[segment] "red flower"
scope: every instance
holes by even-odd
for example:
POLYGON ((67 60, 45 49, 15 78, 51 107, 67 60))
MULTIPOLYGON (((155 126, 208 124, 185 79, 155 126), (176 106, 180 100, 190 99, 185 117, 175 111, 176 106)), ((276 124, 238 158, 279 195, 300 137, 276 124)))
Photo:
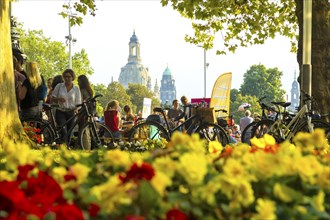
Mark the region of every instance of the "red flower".
POLYGON ((50 210, 56 214, 56 220, 83 220, 84 218, 82 212, 76 205, 65 204, 62 204, 51 207, 53 208, 50 210))
POLYGON ((25 199, 24 192, 18 187, 19 183, 15 181, 10 182, 8 181, 3 181, 1 182, 0 183, 0 210, 4 210, 8 213, 12 213, 16 211, 20 210, 20 208, 23 204, 25 199))
POLYGON ((145 220, 145 217, 141 216, 137 216, 129 215, 131 216, 127 216, 126 215, 125 220, 145 220))
POLYGON ((100 208, 99 206, 93 203, 91 203, 88 208, 88 210, 90 217, 94 217, 97 216, 98 212, 99 212, 100 208))
POLYGON ((124 183, 130 180, 135 181, 135 182, 140 180, 143 179, 150 181, 153 177, 155 174, 155 172, 151 165, 147 163, 142 163, 140 167, 136 164, 138 163, 134 163, 131 167, 126 173, 126 176, 122 176, 120 175, 119 177, 123 183, 124 183))
POLYGON ((71 180, 77 180, 76 176, 72 174, 68 174, 64 175, 64 180, 67 182, 71 180))
POLYGON ((28 165, 18 166, 19 175, 18 173, 17 180, 19 182, 21 182, 27 179, 28 177, 28 173, 32 170, 33 170, 35 166, 33 165, 32 165, 26 164, 28 165))
POLYGON ((188 220, 188 217, 185 213, 178 209, 172 209, 168 211, 166 215, 166 220, 188 220))
POLYGON ((37 216, 43 216, 48 212, 50 207, 52 207, 54 203, 61 204, 66 203, 62 195, 63 191, 56 181, 50 176, 46 173, 40 170, 37 177, 31 177, 27 179, 27 187, 23 190, 30 203, 34 205, 39 209, 40 213, 41 214, 37 216))

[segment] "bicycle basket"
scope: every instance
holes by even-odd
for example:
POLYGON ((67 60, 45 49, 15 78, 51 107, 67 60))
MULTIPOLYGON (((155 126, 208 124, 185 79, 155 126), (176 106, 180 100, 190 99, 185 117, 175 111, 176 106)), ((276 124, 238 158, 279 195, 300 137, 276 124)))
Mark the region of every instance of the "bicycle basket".
POLYGON ((214 108, 197 108, 196 111, 197 114, 203 117, 203 121, 205 122, 212 123, 216 123, 215 111, 214 108))

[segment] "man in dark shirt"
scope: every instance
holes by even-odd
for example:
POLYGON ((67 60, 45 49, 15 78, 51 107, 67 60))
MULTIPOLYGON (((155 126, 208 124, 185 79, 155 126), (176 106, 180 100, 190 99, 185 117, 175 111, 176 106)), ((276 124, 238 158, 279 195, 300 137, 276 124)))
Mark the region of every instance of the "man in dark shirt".
POLYGON ((183 111, 180 109, 179 108, 179 104, 177 99, 173 100, 172 103, 173 107, 170 109, 168 111, 167 115, 170 120, 180 115, 183 111))

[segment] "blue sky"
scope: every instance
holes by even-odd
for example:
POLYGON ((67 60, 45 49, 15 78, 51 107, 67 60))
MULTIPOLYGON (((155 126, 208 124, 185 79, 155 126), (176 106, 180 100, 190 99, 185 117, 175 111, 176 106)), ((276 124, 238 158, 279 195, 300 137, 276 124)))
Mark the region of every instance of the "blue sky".
MULTIPOLYGON (((84 18, 84 23, 80 26, 71 27, 72 36, 78 40, 73 46, 73 52, 85 49, 88 55, 95 72, 91 79, 94 84, 102 83, 106 85, 111 82, 112 77, 117 82, 120 72, 120 68, 126 65, 128 56, 128 43, 134 29, 141 45, 141 52, 142 62, 148 69, 154 85, 156 78, 159 83, 167 64, 176 82, 178 98, 185 95, 191 98, 203 97, 204 91, 204 53, 202 48, 190 44, 184 41, 185 34, 192 34, 191 21, 182 17, 169 7, 162 7, 159 1, 96 1, 97 9, 95 17, 88 16, 84 18)), ((215 55, 216 48, 222 48, 221 37, 216 38, 215 49, 207 51, 206 57, 208 65, 206 77, 206 95, 210 97, 215 80, 224 72, 233 72, 232 88, 239 88, 243 80, 243 74, 254 64, 262 64, 269 68, 277 67, 283 72, 282 83, 285 90, 290 91, 294 76, 294 72, 298 70, 296 55, 290 52, 290 40, 279 36, 273 40, 269 40, 263 45, 256 45, 245 48, 239 48, 235 54, 221 55, 215 55)), ((62 10, 61 6, 64 1, 25 1, 21 0, 13 3, 13 14, 23 25, 25 29, 42 29, 45 35, 53 40, 65 42, 65 37, 68 33, 68 21, 57 14, 62 10)))

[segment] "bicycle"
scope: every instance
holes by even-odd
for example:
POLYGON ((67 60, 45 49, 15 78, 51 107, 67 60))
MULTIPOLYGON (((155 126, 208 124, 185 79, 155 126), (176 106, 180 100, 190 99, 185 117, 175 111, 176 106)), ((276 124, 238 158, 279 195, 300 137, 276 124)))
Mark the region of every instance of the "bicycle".
POLYGON ((309 132, 313 132, 314 128, 320 128, 325 129, 328 138, 329 136, 329 124, 325 122, 318 119, 312 119, 312 112, 310 107, 312 101, 312 97, 307 94, 303 94, 306 96, 303 100, 304 105, 300 109, 294 117, 290 120, 282 116, 287 114, 285 108, 291 104, 290 102, 271 102, 278 108, 278 113, 275 120, 266 119, 256 123, 252 130, 252 137, 256 137, 260 138, 267 133, 273 136, 278 143, 280 143, 286 140, 290 140, 291 141, 294 135, 301 131, 309 132), (284 108, 283 112, 280 111, 280 106, 284 108))
MULTIPOLYGON (((275 108, 272 107, 267 105, 263 102, 262 102, 266 97, 264 96, 257 100, 257 101, 260 106, 262 110, 261 121, 266 120, 274 120, 274 118, 272 118, 266 114, 266 111, 270 112, 271 111, 277 113, 275 109, 275 108)), ((258 121, 253 121, 253 122, 247 125, 244 129, 241 134, 241 142, 250 144, 249 143, 251 138, 252 138, 251 135, 253 129, 256 125, 258 121)))
POLYGON ((205 116, 202 115, 202 110, 199 110, 198 107, 194 107, 196 112, 193 116, 173 128, 172 129, 166 117, 165 112, 163 108, 158 107, 154 108, 154 112, 160 113, 162 115, 151 115, 143 122, 132 127, 130 136, 129 141, 133 142, 143 140, 153 140, 162 138, 169 141, 174 132, 179 131, 183 131, 187 125, 186 133, 191 135, 191 134, 195 133, 199 134, 201 138, 205 139, 208 141, 219 141, 224 146, 229 143, 228 137, 224 129, 217 124, 205 121, 205 116), (161 116, 164 118, 162 123, 161 116))
POLYGON ((78 113, 69 118, 64 124, 60 125, 56 125, 54 114, 52 110, 53 109, 58 107, 58 105, 43 103, 45 111, 49 111, 50 119, 48 121, 40 119, 28 119, 24 121, 29 125, 40 129, 40 134, 38 134, 42 136, 42 144, 51 145, 60 142, 60 133, 62 129, 64 129, 67 124, 73 121, 73 125, 68 131, 69 148, 77 149, 78 148, 85 149, 89 149, 96 148, 100 145, 105 146, 110 146, 113 144, 114 140, 112 132, 108 128, 108 127, 101 123, 96 121, 93 114, 90 112, 89 107, 91 103, 95 103, 97 98, 103 95, 97 95, 87 100, 83 101, 83 103, 76 106, 77 108, 81 107, 78 111, 78 113), (86 122, 79 129, 79 122, 86 120, 86 122))

